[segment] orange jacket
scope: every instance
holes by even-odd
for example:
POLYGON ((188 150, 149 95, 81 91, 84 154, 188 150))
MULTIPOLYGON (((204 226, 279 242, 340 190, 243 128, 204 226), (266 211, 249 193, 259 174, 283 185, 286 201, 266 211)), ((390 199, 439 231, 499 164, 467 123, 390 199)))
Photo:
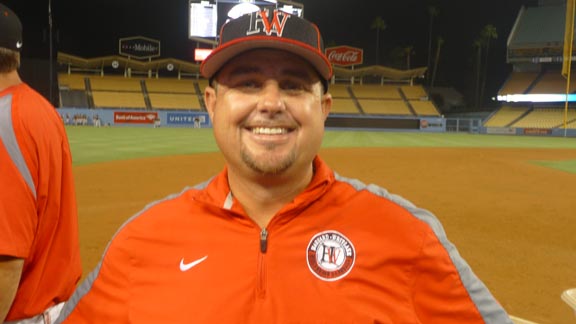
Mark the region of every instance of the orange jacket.
POLYGON ((62 121, 53 107, 39 94, 24 83, 0 91, 0 255, 7 255, 24 259, 22 277, 14 300, 6 318, 7 321, 31 317, 42 313, 46 308, 66 300, 71 296, 81 275, 81 267, 78 237, 77 210, 69 145, 62 121))
POLYGON ((101 262, 78 289, 58 320, 67 323, 403 323, 511 323, 505 312, 448 241, 438 221, 431 214, 380 188, 336 176, 318 157, 315 161, 315 175, 308 188, 274 216, 266 229, 261 229, 246 214, 229 192, 226 169, 209 182, 151 205, 125 223, 109 244, 101 262))

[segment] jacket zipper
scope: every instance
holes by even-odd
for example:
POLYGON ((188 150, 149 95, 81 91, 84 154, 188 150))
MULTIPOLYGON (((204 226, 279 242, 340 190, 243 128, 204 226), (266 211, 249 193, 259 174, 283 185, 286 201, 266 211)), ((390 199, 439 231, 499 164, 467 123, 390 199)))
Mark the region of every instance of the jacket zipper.
POLYGON ((268 232, 266 228, 263 228, 260 233, 260 249, 263 254, 265 254, 267 250, 267 244, 268 232))
POLYGON ((267 251, 268 239, 268 232, 266 228, 263 228, 260 232, 260 250, 259 257, 258 276, 258 280, 257 295, 260 298, 264 298, 266 294, 266 286, 267 276, 265 262, 265 255, 267 251))

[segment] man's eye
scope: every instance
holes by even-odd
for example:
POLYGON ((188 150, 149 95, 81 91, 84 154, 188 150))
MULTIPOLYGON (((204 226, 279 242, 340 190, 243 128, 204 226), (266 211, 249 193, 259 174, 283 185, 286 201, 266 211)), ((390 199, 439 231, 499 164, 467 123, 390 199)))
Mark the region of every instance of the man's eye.
POLYGON ((256 88, 258 87, 258 83, 256 81, 252 80, 241 80, 243 81, 239 81, 236 85, 236 87, 245 88, 256 88))
POLYGON ((285 90, 294 91, 305 90, 306 88, 305 84, 298 82, 286 81, 288 82, 283 82, 281 87, 285 90))

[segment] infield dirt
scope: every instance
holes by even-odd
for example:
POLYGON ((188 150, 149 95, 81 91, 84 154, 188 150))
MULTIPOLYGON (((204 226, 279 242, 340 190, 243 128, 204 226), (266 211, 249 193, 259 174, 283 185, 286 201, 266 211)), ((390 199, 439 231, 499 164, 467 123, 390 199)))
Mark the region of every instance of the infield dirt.
MULTIPOLYGON (((533 161, 576 160, 576 150, 562 149, 542 149, 416 148, 339 148, 322 150, 320 156, 342 176, 359 179, 367 183, 374 183, 406 198, 420 207, 430 210, 441 220, 450 240, 456 245, 460 253, 510 314, 542 324, 567 324, 576 322, 575 314, 559 297, 564 289, 576 287, 576 174, 537 165, 533 161)), ((222 169, 224 161, 219 152, 193 155, 162 157, 101 163, 74 167, 75 172, 80 222, 81 251, 85 276, 96 266, 108 242, 123 222, 153 201, 158 200, 208 179, 222 169)))

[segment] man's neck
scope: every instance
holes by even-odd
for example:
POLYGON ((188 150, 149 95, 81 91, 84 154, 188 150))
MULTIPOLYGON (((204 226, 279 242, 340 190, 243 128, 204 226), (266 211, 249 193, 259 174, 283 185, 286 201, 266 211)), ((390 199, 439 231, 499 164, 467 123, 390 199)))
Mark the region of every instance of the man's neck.
POLYGON ((299 174, 283 175, 255 176, 248 180, 229 169, 228 176, 229 184, 233 195, 238 200, 249 217, 253 219, 261 228, 265 228, 274 215, 278 213, 285 205, 293 201, 296 196, 306 189, 313 176, 313 169, 311 164, 310 168, 305 170, 299 174))
POLYGON ((16 70, 13 70, 13 71, 5 73, 0 73, 0 91, 2 91, 8 88, 19 84, 23 82, 22 81, 19 76, 16 70))

